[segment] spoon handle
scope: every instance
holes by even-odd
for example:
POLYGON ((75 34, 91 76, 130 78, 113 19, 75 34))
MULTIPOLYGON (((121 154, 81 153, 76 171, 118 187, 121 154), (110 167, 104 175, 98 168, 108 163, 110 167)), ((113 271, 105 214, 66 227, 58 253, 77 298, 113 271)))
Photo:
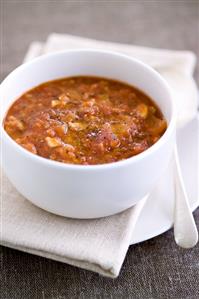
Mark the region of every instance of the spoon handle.
POLYGON ((174 234, 175 240, 178 245, 183 248, 191 248, 195 246, 197 244, 198 240, 198 233, 194 218, 191 210, 189 205, 189 201, 186 192, 183 180, 179 161, 177 149, 177 146, 175 146, 174 159, 174 167, 175 189, 175 203, 174 226, 174 234))

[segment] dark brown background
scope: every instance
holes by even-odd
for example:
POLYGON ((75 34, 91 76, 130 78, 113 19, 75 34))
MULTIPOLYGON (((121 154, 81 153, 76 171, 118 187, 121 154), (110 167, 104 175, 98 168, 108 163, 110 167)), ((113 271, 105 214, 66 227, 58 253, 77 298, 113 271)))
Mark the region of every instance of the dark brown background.
MULTIPOLYGON (((21 62, 31 41, 38 40, 44 41, 49 33, 53 32, 66 33, 105 40, 129 43, 146 46, 183 50, 193 50, 199 58, 199 0, 175 1, 162 0, 156 1, 52 1, 45 0, 25 1, 1 0, 1 80, 21 62)), ((51 298, 55 299, 70 298, 126 298, 136 298, 140 299, 151 298, 170 299, 199 298, 199 244, 192 250, 184 250, 177 247, 173 240, 173 232, 169 231, 163 235, 146 242, 130 247, 119 278, 113 280, 101 277, 96 274, 60 263, 6 248, 0 247, 1 260, 0 279, 0 298, 4 299, 21 298, 51 298)), ((199 228, 199 208, 195 213, 196 221, 199 228)), ((198 66, 195 77, 199 84, 198 66)))

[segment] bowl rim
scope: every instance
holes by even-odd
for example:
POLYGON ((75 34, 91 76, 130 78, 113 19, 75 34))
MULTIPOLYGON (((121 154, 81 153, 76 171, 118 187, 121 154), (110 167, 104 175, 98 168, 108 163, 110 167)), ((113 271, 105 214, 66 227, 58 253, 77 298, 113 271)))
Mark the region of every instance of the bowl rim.
POLYGON ((175 129, 176 123, 176 107, 173 98, 172 94, 171 89, 166 81, 158 72, 148 65, 137 59, 127 55, 115 51, 94 49, 88 48, 84 48, 80 49, 74 49, 59 51, 52 53, 44 54, 29 61, 19 66, 6 76, 6 78, 1 82, 0 87, 0 92, 3 85, 8 81, 10 77, 35 63, 52 57, 63 55, 70 53, 95 53, 115 56, 126 60, 131 61, 135 64, 140 65, 145 68, 154 75, 159 81, 164 86, 168 93, 170 98, 171 112, 171 118, 169 122, 166 130, 157 142, 144 151, 136 155, 123 160, 119 160, 119 161, 101 164, 85 165, 79 164, 65 163, 54 160, 51 160, 32 153, 25 149, 14 141, 8 134, 5 130, 3 124, 4 117, 7 112, 3 115, 1 115, 0 131, 1 131, 0 137, 1 137, 3 141, 3 137, 7 138, 10 143, 14 146, 15 150, 19 151, 28 158, 34 160, 35 162, 44 164, 46 166, 67 169, 83 171, 88 170, 100 170, 109 169, 127 166, 130 163, 136 163, 144 159, 149 156, 163 146, 164 144, 175 129))

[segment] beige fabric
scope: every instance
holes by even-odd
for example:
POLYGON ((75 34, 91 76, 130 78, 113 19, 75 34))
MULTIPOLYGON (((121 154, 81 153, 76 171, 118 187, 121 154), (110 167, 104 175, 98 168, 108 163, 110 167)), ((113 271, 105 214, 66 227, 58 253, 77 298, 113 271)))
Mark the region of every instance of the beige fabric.
POLYGON ((111 277, 116 277, 119 273, 122 264, 129 246, 132 232, 138 216, 144 204, 144 200, 135 207, 129 209, 120 214, 109 217, 93 220, 79 220, 69 219, 54 215, 38 208, 29 202, 18 193, 5 176, 2 176, 0 198, 1 196, 1 244, 10 247, 60 261, 76 266, 95 271, 103 275, 111 277))
MULTIPOLYGON (((97 272, 108 277, 116 277, 119 273, 127 251, 129 246, 134 227, 146 200, 143 200, 134 207, 127 210, 122 213, 113 216, 95 220, 77 220, 56 216, 40 209, 30 203, 20 195, 1 172, 1 191, 0 195, 1 201, 1 244, 24 251, 60 261, 97 272)), ((101 47, 124 52, 149 63, 159 71, 167 76, 176 94, 179 94, 179 84, 183 81, 186 88, 185 93, 189 92, 189 103, 186 99, 183 109, 182 117, 180 119, 180 125, 184 124, 194 116, 196 111, 196 105, 194 93, 194 84, 191 76, 195 63, 195 58, 193 54, 189 52, 177 52, 162 50, 147 49, 125 45, 114 44, 89 40, 70 36, 53 34, 48 39, 45 45, 37 42, 32 44, 26 56, 25 61, 29 60, 40 54, 69 48, 88 47, 101 47)))
MULTIPOLYGON (((58 34, 53 33, 49 36, 46 43, 40 48, 40 54, 50 53, 52 52, 69 49, 88 48, 94 48, 106 50, 112 50, 120 52, 141 60, 154 68, 166 79, 170 86, 177 106, 178 114, 178 127, 182 127, 196 116, 198 101, 198 91, 194 80, 193 79, 193 73, 196 62, 196 57, 194 53, 187 51, 176 51, 157 49, 146 48, 124 44, 106 42, 93 40, 85 38, 68 35, 58 34)), ((36 42, 26 58, 31 58, 33 48, 38 50, 39 44, 36 42)))

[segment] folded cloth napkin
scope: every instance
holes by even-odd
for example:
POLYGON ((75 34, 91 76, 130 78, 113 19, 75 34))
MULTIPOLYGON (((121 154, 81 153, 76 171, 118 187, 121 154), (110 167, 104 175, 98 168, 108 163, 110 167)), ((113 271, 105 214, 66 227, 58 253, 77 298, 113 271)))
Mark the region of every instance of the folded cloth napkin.
MULTIPOLYGON (((136 222, 145 203, 146 199, 144 199, 135 206, 119 214, 112 216, 99 219, 89 220, 81 220, 69 219, 51 214, 33 205, 20 195, 1 171, 1 186, 0 190, 1 206, 1 236, 0 241, 2 245, 28 252, 63 262, 97 272, 108 277, 117 277, 119 273, 131 240, 131 238, 136 222)), ((195 63, 195 57, 193 53, 187 52, 181 52, 143 48, 126 45, 102 42, 65 35, 51 34, 45 44, 34 42, 30 47, 25 59, 25 62, 39 55, 50 52, 59 50, 82 47, 110 49, 122 52, 143 60, 151 65, 164 75, 173 87, 173 91, 179 96, 182 88, 184 94, 189 94, 189 99, 181 98, 183 108, 179 116, 179 124, 181 126, 194 117, 196 113, 197 102, 195 96, 195 86, 192 76, 195 63)))
POLYGON ((112 278, 118 276, 121 267, 128 249, 135 224, 145 202, 145 199, 135 206, 119 214, 99 219, 85 220, 70 219, 54 215, 43 210, 33 205, 20 195, 7 179, 6 177, 2 175, 2 183, 0 196, 1 198, 1 221, 2 225, 1 234, 1 244, 13 248, 67 263, 72 265, 91 270, 112 278))
POLYGON ((123 44, 106 42, 68 35, 58 34, 53 33, 49 36, 46 43, 42 44, 37 42, 33 44, 24 60, 26 61, 36 56, 34 55, 49 53, 62 50, 84 48, 95 48, 105 50, 111 50, 121 52, 138 59, 148 64, 154 68, 166 79, 170 86, 177 106, 178 116, 178 127, 182 127, 196 116, 198 103, 198 92, 196 84, 193 78, 193 73, 196 62, 196 57, 194 53, 187 51, 177 51, 154 49, 123 44))

